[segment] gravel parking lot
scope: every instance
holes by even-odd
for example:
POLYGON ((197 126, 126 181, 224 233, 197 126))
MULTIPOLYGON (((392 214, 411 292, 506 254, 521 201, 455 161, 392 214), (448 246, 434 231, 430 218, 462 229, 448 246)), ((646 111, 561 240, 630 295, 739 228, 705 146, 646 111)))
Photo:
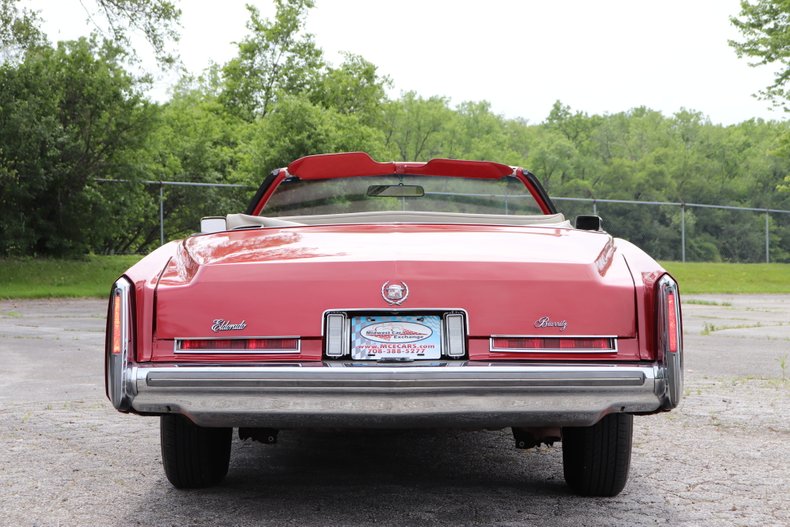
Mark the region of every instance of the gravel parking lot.
POLYGON ((234 440, 229 476, 221 486, 209 490, 177 491, 168 484, 161 468, 157 419, 117 414, 104 397, 102 358, 105 303, 97 300, 0 301, 0 526, 139 525, 467 525, 790 525, 790 296, 715 296, 685 297, 686 393, 681 408, 671 413, 635 419, 635 441, 630 480, 622 495, 607 500, 572 496, 563 483, 560 445, 524 451, 514 449, 509 431, 320 432, 282 432, 277 446, 234 440))

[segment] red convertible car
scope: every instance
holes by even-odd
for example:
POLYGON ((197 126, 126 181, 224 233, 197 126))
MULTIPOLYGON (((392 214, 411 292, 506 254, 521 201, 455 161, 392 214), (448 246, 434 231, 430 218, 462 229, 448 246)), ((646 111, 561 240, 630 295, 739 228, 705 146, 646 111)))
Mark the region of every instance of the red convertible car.
POLYGON ((598 216, 581 216, 572 226, 555 207, 533 174, 524 169, 491 162, 434 159, 428 162, 376 162, 363 152, 306 156, 266 177, 246 213, 203 219, 200 234, 168 243, 141 260, 116 281, 110 294, 106 347, 106 387, 109 400, 119 411, 160 417, 163 464, 169 481, 178 489, 218 484, 227 473, 233 429, 243 438, 274 443, 278 430, 300 428, 512 428, 517 448, 526 448, 561 441, 565 479, 573 491, 583 495, 613 496, 625 487, 630 463, 633 417, 676 408, 683 389, 681 306, 677 284, 660 265, 634 245, 603 232, 598 216))

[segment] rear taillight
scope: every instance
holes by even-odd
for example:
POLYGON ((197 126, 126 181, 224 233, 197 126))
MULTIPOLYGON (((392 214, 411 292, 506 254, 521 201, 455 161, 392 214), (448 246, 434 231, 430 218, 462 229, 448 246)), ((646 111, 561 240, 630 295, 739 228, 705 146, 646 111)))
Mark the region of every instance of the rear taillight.
POLYGON ((343 313, 331 313, 326 316, 325 334, 326 344, 326 353, 327 357, 342 357, 350 354, 349 330, 350 332, 347 316, 343 313))
POLYGON ((683 348, 681 306, 677 284, 669 275, 664 275, 657 284, 656 307, 656 343, 658 359, 666 384, 666 395, 664 407, 669 408, 675 408, 682 398, 683 382, 683 348))
POLYGON ((119 289, 115 289, 110 300, 111 304, 110 339, 110 353, 116 355, 122 352, 124 337, 124 329, 122 313, 122 295, 119 289))
POLYGON ((578 353, 613 353, 617 351, 616 338, 612 337, 536 337, 496 336, 491 338, 490 347, 491 351, 495 352, 578 353))
POLYGON ((457 313, 448 313, 444 315, 444 325, 445 329, 444 340, 444 353, 451 358, 458 358, 463 357, 466 353, 465 322, 464 315, 457 313))
POLYGON ((679 331, 679 311, 677 308, 676 295, 676 291, 669 291, 666 293, 667 309, 667 322, 668 352, 677 353, 680 338, 679 331))
POLYGON ((296 337, 264 337, 260 338, 207 339, 177 339, 175 353, 202 353, 206 354, 215 353, 298 353, 300 349, 300 339, 296 337))
POLYGON ((106 394, 116 409, 128 411, 130 399, 126 383, 126 377, 130 357, 133 347, 133 332, 132 286, 125 278, 121 278, 114 285, 111 292, 108 316, 105 356, 105 382, 106 394))

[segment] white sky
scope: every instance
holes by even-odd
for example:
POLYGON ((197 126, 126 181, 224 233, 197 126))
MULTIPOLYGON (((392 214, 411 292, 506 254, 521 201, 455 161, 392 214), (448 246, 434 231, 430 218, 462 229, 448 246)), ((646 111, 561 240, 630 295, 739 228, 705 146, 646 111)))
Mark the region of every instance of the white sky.
MULTIPOLYGON (((592 114, 615 113, 643 105, 670 115, 682 108, 701 111, 715 123, 732 124, 752 118, 786 119, 786 115, 751 96, 772 81, 771 68, 750 68, 745 59, 738 59, 726 40, 740 37, 727 18, 739 12, 739 0, 665 0, 661 2, 626 0, 479 1, 461 0, 316 0, 317 7, 308 14, 307 28, 332 64, 340 64, 342 50, 362 55, 394 80, 393 97, 412 89, 422 96, 447 95, 453 102, 488 100, 496 113, 537 123, 543 121, 557 98, 574 109, 592 114)), ((236 54, 235 44, 245 36, 246 3, 257 5, 264 16, 272 16, 275 8, 269 0, 184 0, 179 4, 183 12, 180 54, 189 72, 199 73, 212 61, 222 64, 236 54)), ((89 31, 79 0, 28 0, 24 3, 42 11, 46 33, 53 40, 74 38, 89 31)), ((160 79, 151 95, 159 101, 167 98, 168 79, 160 79)))

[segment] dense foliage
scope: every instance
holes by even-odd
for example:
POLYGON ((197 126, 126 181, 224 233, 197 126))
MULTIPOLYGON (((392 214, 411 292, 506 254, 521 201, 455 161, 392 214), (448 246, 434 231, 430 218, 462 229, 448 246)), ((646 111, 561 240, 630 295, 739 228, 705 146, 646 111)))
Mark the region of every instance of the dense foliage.
MULTIPOLYGON (((124 69, 124 55, 117 46, 94 39, 48 45, 35 30, 35 18, 28 13, 15 13, 21 32, 0 42, 8 59, 0 64, 0 255, 70 255, 148 251, 159 243, 159 192, 163 192, 166 236, 171 239, 193 231, 202 215, 242 211, 252 190, 145 185, 142 180, 241 184, 255 188, 269 171, 305 154, 362 150, 381 160, 425 160, 435 157, 486 159, 527 167, 537 174, 552 196, 717 204, 790 210, 788 123, 753 120, 730 126, 715 125, 699 112, 684 110, 670 116, 642 107, 614 114, 590 115, 557 102, 543 122, 535 124, 496 115, 487 102, 465 102, 453 107, 446 98, 406 93, 395 99, 387 96, 388 79, 378 74, 375 65, 356 55, 347 55, 341 65, 330 65, 303 26, 312 0, 276 0, 277 14, 269 21, 250 7, 249 35, 240 41, 237 57, 194 78, 184 78, 167 103, 153 104, 142 95, 144 85, 124 69)), ((688 260, 764 261, 765 214, 693 208, 685 209, 688 260)), ((663 259, 680 259, 681 207, 596 204, 609 232, 627 238, 663 259)), ((790 261, 790 215, 773 214, 769 222, 772 261, 790 261)), ((590 204, 558 201, 559 208, 570 216, 593 211, 590 204)), ((151 3, 129 0, 100 3, 107 6, 133 6, 151 3)), ((0 7, 14 4, 11 0, 0 0, 0 7)))
POLYGON ((149 135, 153 130, 157 109, 148 103, 136 89, 133 80, 117 63, 117 49, 110 46, 99 46, 86 40, 58 44, 57 48, 39 47, 18 66, 8 64, 0 65, 0 223, 0 254, 77 254, 110 246, 113 239, 135 221, 122 212, 139 208, 134 197, 140 192, 125 193, 119 188, 103 188, 95 179, 110 177, 125 178, 142 176, 140 161, 149 135), (104 220, 109 217, 117 218, 117 225, 104 220))
POLYGON ((730 42, 739 57, 747 57, 754 60, 753 66, 772 65, 776 66, 775 81, 762 92, 763 96, 788 110, 787 104, 790 99, 790 91, 787 86, 790 75, 790 0, 758 0, 754 3, 741 0, 741 11, 738 17, 732 17, 731 21, 742 34, 743 39, 730 42))

